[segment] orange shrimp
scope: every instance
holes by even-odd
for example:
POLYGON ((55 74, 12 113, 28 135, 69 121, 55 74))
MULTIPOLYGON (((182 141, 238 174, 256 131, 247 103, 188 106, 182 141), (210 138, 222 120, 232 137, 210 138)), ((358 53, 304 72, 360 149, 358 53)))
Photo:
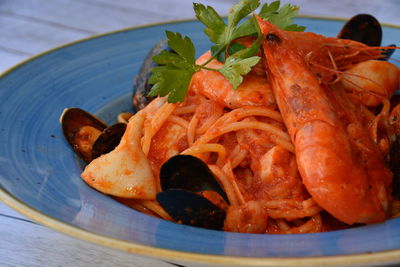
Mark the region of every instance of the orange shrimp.
POLYGON ((268 22, 258 19, 261 30, 265 37, 263 44, 266 67, 277 103, 290 136, 295 146, 296 159, 300 174, 307 189, 318 204, 336 218, 348 224, 359 223, 372 223, 382 221, 388 217, 390 196, 391 172, 384 166, 383 157, 375 144, 365 133, 363 126, 358 119, 355 109, 349 111, 343 108, 352 106, 342 104, 339 97, 335 98, 327 87, 320 83, 318 77, 311 72, 304 57, 304 53, 297 48, 297 44, 289 34, 268 22))
MULTIPOLYGON (((265 106, 275 108, 276 104, 272 91, 265 75, 259 75, 252 73, 248 74, 244 79, 243 83, 235 90, 233 90, 232 85, 221 73, 214 71, 202 70, 193 75, 191 83, 191 89, 194 93, 203 95, 210 99, 219 103, 224 106, 232 109, 245 106, 265 106)), ((204 64, 211 56, 210 52, 208 51, 201 56, 196 62, 198 64, 204 64)), ((220 68, 224 65, 216 60, 213 60, 206 66, 212 68, 220 68)))

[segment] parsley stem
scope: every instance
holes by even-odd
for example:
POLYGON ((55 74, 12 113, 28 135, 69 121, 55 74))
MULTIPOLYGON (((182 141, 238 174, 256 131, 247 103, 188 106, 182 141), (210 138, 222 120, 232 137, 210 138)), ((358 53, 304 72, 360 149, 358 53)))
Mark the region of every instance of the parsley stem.
POLYGON ((225 46, 221 47, 215 54, 214 52, 214 56, 211 56, 206 62, 199 66, 202 68, 206 69, 205 66, 213 60, 217 58, 216 57, 215 55, 217 55, 224 50, 225 50, 225 46))
POLYGON ((202 68, 207 69, 205 66, 209 63, 214 59, 216 58, 213 56, 209 58, 206 62, 199 66, 202 68))
POLYGON ((201 68, 206 70, 213 71, 218 71, 218 69, 210 68, 206 67, 202 65, 200 65, 201 68))

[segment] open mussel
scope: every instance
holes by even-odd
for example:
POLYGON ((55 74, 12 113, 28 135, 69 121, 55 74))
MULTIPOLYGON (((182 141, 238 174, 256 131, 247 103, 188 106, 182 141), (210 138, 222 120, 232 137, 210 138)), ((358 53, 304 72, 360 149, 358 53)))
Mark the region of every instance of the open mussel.
POLYGON ((205 163, 196 157, 188 155, 178 155, 171 158, 164 163, 160 171, 160 181, 162 192, 157 194, 157 200, 160 204, 173 219, 184 224, 211 229, 222 229, 226 215, 225 211, 205 197, 202 193, 211 191, 214 199, 216 194, 222 200, 228 202, 227 196, 215 178, 211 171, 205 163))
POLYGON ((152 86, 148 82, 149 78, 152 74, 151 69, 159 65, 157 63, 153 62, 152 58, 159 53, 164 50, 168 50, 167 39, 163 39, 157 43, 150 51, 143 62, 138 74, 134 79, 133 92, 133 104, 136 109, 139 110, 145 107, 154 97, 147 96, 149 92, 152 86))
POLYGON ((79 108, 71 108, 64 110, 60 118, 60 122, 62 126, 63 132, 66 139, 75 152, 84 162, 89 163, 94 159, 113 150, 119 143, 123 134, 124 134, 126 128, 126 124, 120 123, 109 126, 91 114, 79 108))
MULTIPOLYGON (((371 15, 367 14, 359 14, 352 17, 342 28, 340 32, 337 37, 343 39, 348 39, 360 42, 365 44, 369 46, 381 46, 382 36, 382 28, 379 22, 376 18, 371 15)), ((395 50, 396 49, 386 49, 382 51, 383 60, 388 60, 395 50)), ((387 47, 396 47, 396 45, 390 45, 387 47)))

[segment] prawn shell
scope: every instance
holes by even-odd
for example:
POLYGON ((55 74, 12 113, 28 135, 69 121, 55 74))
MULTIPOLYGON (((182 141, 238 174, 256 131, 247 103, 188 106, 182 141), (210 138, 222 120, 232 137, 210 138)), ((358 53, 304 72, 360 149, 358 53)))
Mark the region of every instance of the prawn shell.
MULTIPOLYGON (((91 150, 85 152, 79 144, 83 141, 82 138, 84 137, 79 134, 81 128, 87 126, 92 127, 94 131, 97 130, 101 132, 107 128, 107 124, 106 124, 99 119, 87 112, 81 109, 77 108, 69 108, 64 110, 60 118, 60 122, 62 126, 63 132, 66 139, 77 155, 84 161, 88 163, 93 159, 92 156, 91 150)), ((87 135, 84 139, 90 139, 87 135)))

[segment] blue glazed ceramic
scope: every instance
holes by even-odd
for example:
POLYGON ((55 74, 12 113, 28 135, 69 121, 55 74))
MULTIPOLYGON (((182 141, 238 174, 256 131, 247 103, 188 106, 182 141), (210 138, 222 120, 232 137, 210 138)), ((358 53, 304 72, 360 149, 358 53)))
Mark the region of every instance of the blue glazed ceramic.
MULTIPOLYGON (((73 236, 108 246, 145 255, 156 256, 175 261, 179 259, 189 262, 260 265, 331 264, 352 264, 400 262, 400 218, 389 220, 383 223, 327 233, 291 235, 269 235, 226 233, 180 225, 157 219, 135 211, 88 187, 80 178, 83 163, 77 158, 64 139, 58 119, 64 108, 79 107, 92 113, 109 123, 113 122, 117 113, 124 111, 132 111, 131 103, 132 81, 149 49, 164 35, 165 30, 176 31, 191 37, 200 55, 210 46, 209 41, 202 32, 203 25, 193 21, 183 21, 124 30, 94 37, 55 49, 33 58, 5 72, 0 79, 0 199, 17 210, 41 223, 73 236)), ((309 18, 299 18, 296 23, 307 26, 307 30, 335 37, 344 23, 337 20, 309 18)), ((400 29, 387 26, 383 29, 384 44, 399 43, 400 29)), ((398 50, 393 57, 400 55, 398 50)))

